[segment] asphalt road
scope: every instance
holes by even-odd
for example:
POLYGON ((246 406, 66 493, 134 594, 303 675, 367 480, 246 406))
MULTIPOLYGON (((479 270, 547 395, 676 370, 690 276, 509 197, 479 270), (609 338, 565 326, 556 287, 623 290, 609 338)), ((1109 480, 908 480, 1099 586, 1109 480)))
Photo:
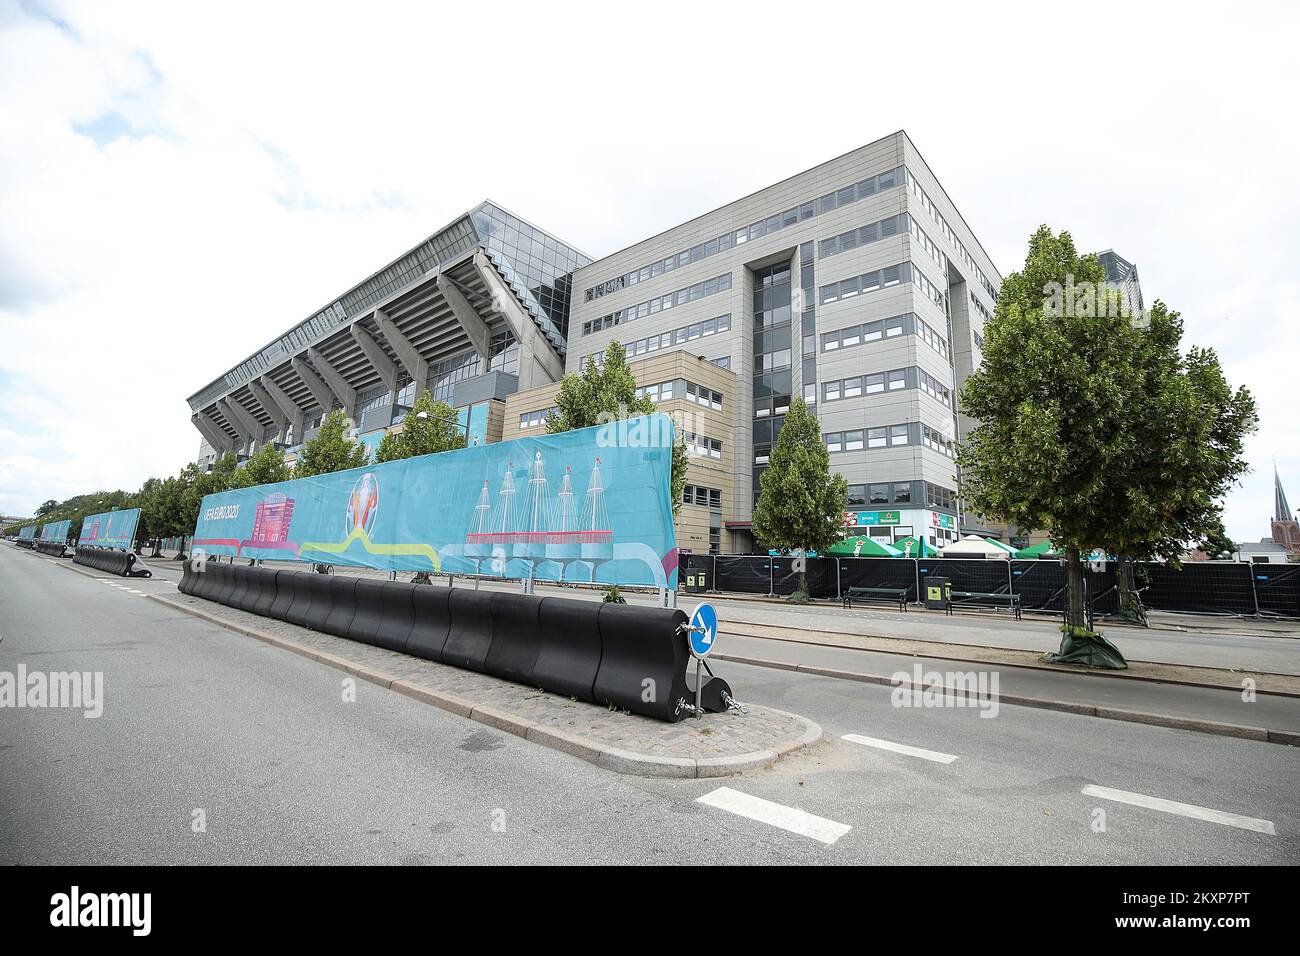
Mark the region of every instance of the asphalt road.
POLYGON ((55 566, 57 562, 0 545, 0 672, 102 671, 105 709, 97 720, 70 709, 0 708, 0 863, 426 863, 709 863, 1300 863, 1300 749, 1003 705, 992 720, 971 709, 895 708, 889 688, 742 665, 719 665, 743 698, 795 711, 822 723, 830 742, 767 769, 719 781, 665 781, 620 776, 361 681, 354 703, 342 700, 342 673, 164 607, 143 594, 175 587, 168 581, 99 580, 55 566), (203 811, 207 828, 194 832, 195 810, 203 811), (1181 804, 1152 809, 1151 797, 1181 804))

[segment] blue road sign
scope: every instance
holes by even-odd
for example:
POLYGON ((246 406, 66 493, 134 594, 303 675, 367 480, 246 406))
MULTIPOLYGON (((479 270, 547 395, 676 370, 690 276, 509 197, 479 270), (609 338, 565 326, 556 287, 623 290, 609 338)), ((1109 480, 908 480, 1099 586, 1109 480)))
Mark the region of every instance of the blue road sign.
POLYGON ((690 618, 689 649, 696 658, 706 658, 713 648, 717 631, 717 615, 715 610, 709 603, 701 603, 694 610, 690 618))

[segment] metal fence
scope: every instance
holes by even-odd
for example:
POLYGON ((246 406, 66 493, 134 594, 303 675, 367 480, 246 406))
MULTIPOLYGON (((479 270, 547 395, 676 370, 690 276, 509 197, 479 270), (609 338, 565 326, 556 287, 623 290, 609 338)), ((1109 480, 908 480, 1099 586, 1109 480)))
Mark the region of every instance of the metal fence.
MULTIPOLYGON (((1064 611, 1066 568, 1059 560, 1015 560, 872 558, 809 558, 806 563, 808 592, 813 598, 836 599, 851 587, 907 588, 909 602, 919 602, 925 577, 948 577, 954 590, 1017 594, 1023 610, 1060 614, 1064 611)), ((1180 569, 1156 563, 1137 563, 1134 575, 1145 607, 1155 610, 1210 614, 1300 617, 1300 566, 1218 562, 1188 563, 1180 569)), ((798 580, 790 557, 682 554, 682 589, 689 593, 733 593, 784 596, 793 592, 798 580)), ((1085 565, 1085 590, 1093 614, 1109 614, 1119 611, 1118 573, 1113 562, 1099 569, 1085 565)))

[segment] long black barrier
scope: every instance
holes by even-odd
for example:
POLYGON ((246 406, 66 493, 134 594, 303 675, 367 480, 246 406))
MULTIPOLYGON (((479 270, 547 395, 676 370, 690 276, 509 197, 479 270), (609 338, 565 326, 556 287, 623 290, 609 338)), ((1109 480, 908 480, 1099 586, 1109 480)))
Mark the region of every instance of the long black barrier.
POLYGON ((184 593, 374 645, 488 674, 590 702, 598 703, 673 722, 687 715, 692 696, 687 683, 686 616, 681 610, 578 601, 571 599, 368 580, 346 575, 324 575, 209 562, 187 561, 178 590, 184 593))
POLYGON ((721 591, 764 594, 771 593, 772 581, 771 558, 760 556, 721 556, 717 556, 714 588, 721 591))
POLYGON ((66 544, 62 542, 42 541, 36 541, 32 549, 48 556, 63 557, 66 551, 66 544))
POLYGON ((133 553, 106 548, 78 546, 73 559, 74 563, 95 568, 104 572, 121 576, 151 577, 152 573, 142 566, 137 567, 136 557, 133 553))
POLYGON ((14 544, 18 547, 28 549, 34 549, 35 543, 34 539, 17 539, 14 544))

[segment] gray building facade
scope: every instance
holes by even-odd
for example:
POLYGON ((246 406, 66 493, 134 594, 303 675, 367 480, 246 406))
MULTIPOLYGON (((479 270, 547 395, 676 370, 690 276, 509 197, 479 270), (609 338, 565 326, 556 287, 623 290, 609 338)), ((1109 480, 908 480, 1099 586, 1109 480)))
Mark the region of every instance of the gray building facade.
POLYGON ((801 395, 819 417, 832 464, 850 483, 849 526, 887 541, 917 533, 943 545, 959 533, 953 444, 965 431, 955 405, 956 390, 979 364, 983 323, 993 312, 1001 276, 906 133, 900 131, 580 268, 574 275, 567 367, 573 373, 599 357, 612 339, 627 346, 631 360, 661 350, 685 350, 731 369, 738 376, 729 434, 696 436, 697 445, 732 444, 734 513, 724 516, 731 552, 754 544, 747 536, 760 478, 792 397, 801 395))

